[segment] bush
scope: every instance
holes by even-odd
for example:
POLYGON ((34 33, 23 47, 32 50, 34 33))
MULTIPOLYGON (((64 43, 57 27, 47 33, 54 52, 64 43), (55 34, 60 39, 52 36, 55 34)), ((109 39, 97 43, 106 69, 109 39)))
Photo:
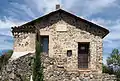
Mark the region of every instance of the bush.
POLYGON ((33 69, 33 81, 43 81, 43 70, 41 62, 41 53, 40 55, 41 51, 41 47, 39 41, 36 41, 36 52, 34 60, 33 69))
POLYGON ((2 67, 3 66, 7 64, 9 59, 11 56, 13 52, 13 50, 9 50, 1 56, 0 57, 0 71, 2 67))
POLYGON ((102 72, 104 73, 113 74, 113 69, 109 67, 106 65, 102 64, 102 72))
POLYGON ((103 65, 103 73, 107 73, 116 75, 117 79, 117 81, 120 81, 120 54, 118 49, 113 49, 111 54, 110 55, 107 59, 106 62, 107 60, 107 66, 103 65))

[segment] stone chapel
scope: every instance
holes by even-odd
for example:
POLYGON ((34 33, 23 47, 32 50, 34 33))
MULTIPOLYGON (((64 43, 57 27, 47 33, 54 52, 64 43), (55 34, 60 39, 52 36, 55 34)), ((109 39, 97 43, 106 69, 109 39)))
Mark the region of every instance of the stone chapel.
POLYGON ((16 59, 29 53, 35 53, 35 48, 36 34, 36 30, 39 30, 39 36, 41 41, 42 51, 43 53, 47 55, 51 58, 57 58, 57 64, 58 68, 63 68, 67 70, 68 71, 77 72, 75 71, 84 72, 91 72, 102 73, 102 61, 103 43, 103 39, 109 32, 109 31, 101 26, 100 26, 85 19, 79 17, 60 8, 58 4, 56 7, 56 10, 49 13, 32 21, 17 27, 12 27, 12 31, 14 38, 14 51, 12 56, 11 59, 16 59))

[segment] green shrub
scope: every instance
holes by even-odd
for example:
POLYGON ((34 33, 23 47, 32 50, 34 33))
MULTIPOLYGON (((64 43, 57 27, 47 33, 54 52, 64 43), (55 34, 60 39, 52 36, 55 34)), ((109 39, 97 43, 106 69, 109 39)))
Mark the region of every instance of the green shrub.
POLYGON ((36 52, 33 65, 33 81, 43 81, 43 70, 41 62, 41 53, 40 55, 41 51, 41 46, 39 41, 36 41, 36 52))
POLYGON ((0 57, 0 71, 2 67, 3 66, 7 64, 9 59, 11 56, 13 52, 13 50, 9 50, 1 56, 0 57))
POLYGON ((107 73, 116 75, 117 79, 117 81, 120 81, 120 54, 118 49, 113 49, 111 54, 110 55, 107 59, 106 62, 107 60, 107 66, 103 65, 103 73, 107 73), (117 68, 116 69, 116 67, 117 67, 117 68))
POLYGON ((113 74, 113 69, 109 67, 106 65, 102 64, 102 72, 104 73, 113 74))

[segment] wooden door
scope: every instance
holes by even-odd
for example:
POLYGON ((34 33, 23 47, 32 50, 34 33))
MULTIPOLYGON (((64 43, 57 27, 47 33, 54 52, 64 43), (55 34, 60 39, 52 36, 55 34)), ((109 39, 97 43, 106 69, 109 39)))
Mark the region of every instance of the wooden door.
POLYGON ((89 43, 78 43, 78 68, 88 68, 88 62, 89 48, 89 43))

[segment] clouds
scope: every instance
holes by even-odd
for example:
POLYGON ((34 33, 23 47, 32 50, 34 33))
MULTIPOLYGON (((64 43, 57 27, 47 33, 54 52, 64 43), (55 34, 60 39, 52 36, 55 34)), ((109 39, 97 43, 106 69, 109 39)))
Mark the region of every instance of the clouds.
POLYGON ((91 20, 102 25, 108 29, 109 29, 110 33, 104 38, 104 53, 110 53, 112 49, 116 48, 120 49, 120 19, 112 20, 107 20, 100 18, 97 19, 91 20))
POLYGON ((16 3, 9 3, 13 6, 14 10, 12 8, 13 12, 17 12, 17 14, 26 14, 28 17, 35 18, 35 14, 32 12, 31 7, 30 9, 27 5, 16 3))
POLYGON ((0 34, 5 35, 12 36, 11 29, 9 28, 20 25, 26 22, 18 21, 16 19, 6 18, 5 16, 3 20, 0 20, 0 34))
POLYGON ((108 40, 112 41, 113 40, 120 40, 120 35, 119 37, 120 33, 120 19, 112 20, 107 20, 99 18, 98 19, 94 19, 92 20, 93 22, 99 24, 104 26, 102 27, 107 27, 105 28, 109 29, 110 32, 105 39, 108 40))
POLYGON ((13 38, 11 36, 3 35, 0 34, 0 50, 11 49, 13 48, 13 38))
POLYGON ((9 16, 16 19, 17 18, 19 20, 25 21, 29 21, 40 16, 55 10, 55 5, 57 4, 61 4, 62 8, 63 8, 80 16, 82 16, 86 18, 87 16, 87 18, 90 17, 95 14, 102 12, 104 12, 104 10, 113 6, 119 7, 116 5, 118 5, 116 1, 118 0, 22 0, 24 1, 20 1, 23 3, 17 2, 13 2, 15 1, 10 2, 10 7, 7 9, 5 9, 5 12, 7 12, 9 16))
POLYGON ((88 17, 94 14, 96 14, 100 12, 101 12, 105 11, 103 10, 112 6, 114 6, 114 3, 115 5, 117 0, 75 0, 71 7, 72 11, 85 17, 88 17))
POLYGON ((32 11, 35 11, 35 13, 37 16, 39 12, 39 17, 41 13, 44 14, 45 14, 54 10, 55 10, 55 5, 60 3, 62 1, 58 0, 34 0, 28 1, 30 0, 23 0, 25 1, 25 5, 26 3, 28 7, 31 8, 32 11), (31 4, 32 2, 32 6, 31 4))
POLYGON ((23 22, 17 22, 19 21, 14 22, 14 19, 11 19, 4 17, 4 20, 0 20, 0 28, 10 28, 10 27, 18 25, 22 23, 23 22))

